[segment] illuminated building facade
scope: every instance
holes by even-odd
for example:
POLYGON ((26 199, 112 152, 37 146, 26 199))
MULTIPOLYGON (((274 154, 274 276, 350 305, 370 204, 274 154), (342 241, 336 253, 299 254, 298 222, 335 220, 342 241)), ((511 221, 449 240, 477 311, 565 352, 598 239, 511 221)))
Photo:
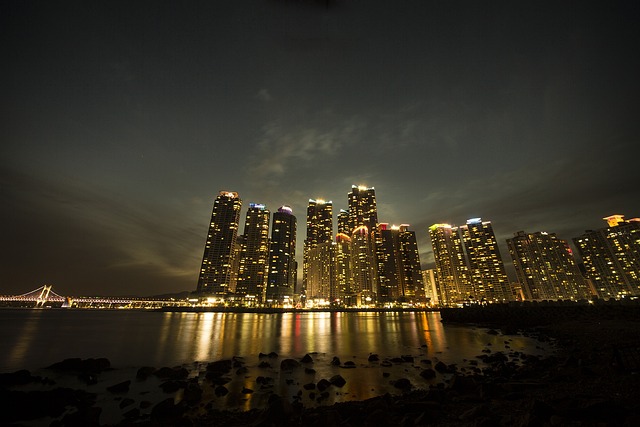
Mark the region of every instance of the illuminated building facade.
POLYGON ((288 206, 282 206, 273 215, 270 249, 268 279, 266 293, 266 302, 270 304, 282 305, 286 305, 292 302, 295 286, 297 274, 297 263, 295 259, 296 233, 296 218, 293 214, 292 209, 288 206))
POLYGON ((437 285, 436 278, 436 269, 427 269, 421 271, 424 288, 424 292, 426 301, 429 306, 435 306, 439 305, 440 297, 437 285))
POLYGON ((242 203, 237 192, 220 191, 214 202, 197 285, 197 293, 203 296, 222 296, 229 293, 229 287, 233 277, 234 252, 239 224, 240 212, 242 203))
POLYGON ((623 215, 613 215, 602 219, 607 220, 608 227, 596 230, 588 230, 582 235, 573 239, 584 264, 587 276, 601 298, 619 298, 631 295, 640 296, 640 218, 625 220, 623 215))
POLYGON ((329 298, 328 272, 321 272, 328 267, 333 233, 333 205, 331 201, 327 202, 323 200, 316 200, 310 199, 307 210, 307 227, 306 238, 304 243, 303 264, 303 286, 305 290, 307 298, 329 298), (313 274, 308 273, 313 270, 313 274), (316 250, 320 245, 320 249, 316 250))
POLYGON ((434 224, 429 229, 429 233, 435 260, 435 275, 439 304, 446 306, 452 306, 465 303, 473 296, 473 292, 470 279, 470 274, 458 228, 447 224, 434 224))
POLYGON ((238 278, 235 293, 239 296, 259 304, 264 302, 268 271, 269 251, 269 226, 270 214, 265 205, 252 203, 247 211, 242 239, 241 255, 239 259, 238 278))
POLYGON ((479 218, 468 219, 465 225, 459 227, 467 256, 474 296, 478 300, 483 300, 497 302, 512 300, 514 296, 507 276, 494 232, 490 221, 483 221, 479 218))
POLYGON ((379 241, 376 246, 377 260, 377 270, 379 287, 378 301, 390 303, 415 301, 417 296, 424 300, 424 291, 420 268, 420 263, 415 232, 408 230, 408 225, 392 226, 385 223, 378 225, 378 231, 377 236, 379 241))
POLYGON ((358 295, 358 305, 371 305, 376 302, 378 294, 377 286, 378 282, 376 272, 374 254, 372 247, 370 234, 368 229, 365 225, 361 225, 352 231, 350 248, 351 258, 351 274, 353 282, 352 290, 358 295))
POLYGON ((348 232, 352 233, 357 227, 366 226, 369 232, 373 232, 376 228, 378 223, 377 207, 375 193, 375 189, 372 187, 357 186, 353 185, 350 193, 348 193, 348 232))
POLYGON ((530 233, 519 231, 511 238, 507 242, 517 277, 525 300, 574 300, 587 299, 591 297, 588 286, 575 261, 571 250, 567 242, 559 238, 553 233, 540 232, 530 233))
POLYGON ((335 276, 334 283, 330 291, 330 296, 331 302, 337 305, 350 306, 355 306, 357 303, 357 292, 354 288, 351 272, 351 238, 347 235, 343 233, 337 233, 333 247, 333 271, 335 276))
POLYGON ((349 226, 349 212, 350 211, 341 209, 338 214, 337 219, 337 228, 338 228, 337 232, 342 234, 349 235, 351 234, 351 230, 349 226))

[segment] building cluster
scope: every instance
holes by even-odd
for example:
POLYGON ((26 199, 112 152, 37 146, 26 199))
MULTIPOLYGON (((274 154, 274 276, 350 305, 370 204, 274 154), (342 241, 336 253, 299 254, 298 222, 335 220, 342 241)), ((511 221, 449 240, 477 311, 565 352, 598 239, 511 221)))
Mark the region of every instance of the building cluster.
POLYGON ((303 247, 302 281, 298 284, 296 254, 296 219, 290 207, 282 206, 272 215, 264 204, 251 203, 246 213, 243 234, 239 234, 242 201, 236 192, 220 191, 214 202, 196 292, 202 303, 286 307, 344 307, 457 306, 466 304, 502 302, 514 300, 579 300, 597 297, 606 299, 640 296, 640 219, 625 220, 622 215, 607 216, 608 227, 588 231, 573 240, 583 264, 577 262, 568 243, 552 233, 518 231, 507 243, 517 278, 516 282, 509 281, 491 222, 477 218, 469 219, 464 225, 434 224, 428 229, 435 261, 434 269, 421 270, 416 235, 406 224, 397 226, 379 222, 374 188, 353 185, 347 200, 348 208, 338 212, 336 234, 332 201, 309 200, 306 219, 306 236, 303 247))
POLYGON ((491 223, 478 218, 468 220, 466 225, 456 227, 446 224, 435 224, 429 229, 435 260, 435 269, 423 271, 426 292, 431 301, 443 306, 452 306, 483 302, 502 302, 512 300, 577 300, 597 298, 607 299, 640 296, 640 219, 625 220, 621 214, 604 218, 608 226, 598 230, 590 230, 572 240, 582 260, 582 269, 576 260, 567 241, 560 239, 553 233, 542 232, 528 233, 520 231, 506 241, 517 278, 516 283, 509 283, 491 223))
POLYGON ((296 218, 289 206, 282 206, 275 212, 270 226, 270 214, 265 205, 251 203, 246 214, 243 235, 238 234, 242 202, 236 192, 223 191, 215 198, 196 291, 201 300, 216 304, 222 303, 255 306, 358 307, 367 306, 426 303, 415 232, 409 230, 407 225, 394 226, 378 222, 375 189, 354 185, 348 195, 348 209, 340 211, 337 216, 337 234, 334 234, 333 202, 320 200, 308 200, 306 238, 304 242, 302 287, 297 288, 296 235, 296 218))

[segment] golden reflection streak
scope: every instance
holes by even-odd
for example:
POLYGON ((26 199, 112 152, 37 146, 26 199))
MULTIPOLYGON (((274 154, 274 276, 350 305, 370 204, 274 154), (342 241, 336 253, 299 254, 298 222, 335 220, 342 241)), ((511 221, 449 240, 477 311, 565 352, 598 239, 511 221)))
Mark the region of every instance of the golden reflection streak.
POLYGON ((199 313, 195 326, 189 335, 196 335, 193 340, 195 348, 195 360, 200 361, 207 361, 211 354, 212 337, 214 326, 214 313, 199 313))
POLYGON ((10 359, 11 361, 15 360, 19 361, 23 360, 35 336, 35 332, 38 328, 38 324, 42 315, 41 310, 35 310, 30 313, 31 315, 25 324, 19 336, 19 341, 11 348, 10 359))

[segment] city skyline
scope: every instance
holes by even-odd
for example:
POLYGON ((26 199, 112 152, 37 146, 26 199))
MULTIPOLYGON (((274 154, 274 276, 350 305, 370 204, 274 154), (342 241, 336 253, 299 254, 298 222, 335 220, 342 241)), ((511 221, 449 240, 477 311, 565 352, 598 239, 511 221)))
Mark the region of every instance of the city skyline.
POLYGON ((391 224, 409 224, 415 233, 423 267, 434 264, 426 230, 434 223, 463 224, 470 217, 491 219, 503 259, 508 252, 504 241, 519 230, 551 232, 570 242, 586 230, 600 228, 603 217, 618 214, 640 217, 640 198, 635 161, 640 151, 640 124, 636 118, 640 96, 640 9, 635 2, 441 2, 408 0, 395 5, 383 0, 332 2, 299 1, 193 2, 171 5, 151 1, 42 3, 29 0, 0 2, 0 28, 4 66, 0 68, 3 96, 0 123, 0 221, 3 225, 0 259, 0 290, 13 295, 51 283, 63 293, 78 295, 155 295, 194 289, 213 200, 220 189, 236 190, 245 202, 265 204, 272 212, 288 204, 298 216, 297 255, 301 265, 308 199, 333 201, 334 216, 347 207, 343 190, 352 186, 375 186, 379 221, 391 224))

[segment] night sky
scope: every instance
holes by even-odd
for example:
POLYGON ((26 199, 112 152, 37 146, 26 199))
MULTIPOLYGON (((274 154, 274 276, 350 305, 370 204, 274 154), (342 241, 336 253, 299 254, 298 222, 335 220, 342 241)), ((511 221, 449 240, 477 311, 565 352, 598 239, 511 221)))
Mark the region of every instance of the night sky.
POLYGON ((509 260, 505 240, 518 230, 555 232, 565 240, 606 224, 600 218, 613 214, 640 217, 639 165, 640 137, 640 2, 359 0, 150 2, 140 1, 45 1, 7 0, 0 2, 1 101, 0 130, 0 194, 2 229, 0 261, 0 294, 22 293, 50 283, 63 295, 149 295, 195 289, 213 200, 220 190, 238 191, 243 201, 242 224, 249 202, 265 203, 272 212, 285 203, 292 206, 298 221, 298 260, 301 265, 307 199, 333 200, 334 213, 345 207, 352 184, 376 187, 380 222, 410 224, 417 234, 423 267, 434 265, 427 229, 433 223, 461 224, 477 216, 493 222, 505 260, 509 260))

